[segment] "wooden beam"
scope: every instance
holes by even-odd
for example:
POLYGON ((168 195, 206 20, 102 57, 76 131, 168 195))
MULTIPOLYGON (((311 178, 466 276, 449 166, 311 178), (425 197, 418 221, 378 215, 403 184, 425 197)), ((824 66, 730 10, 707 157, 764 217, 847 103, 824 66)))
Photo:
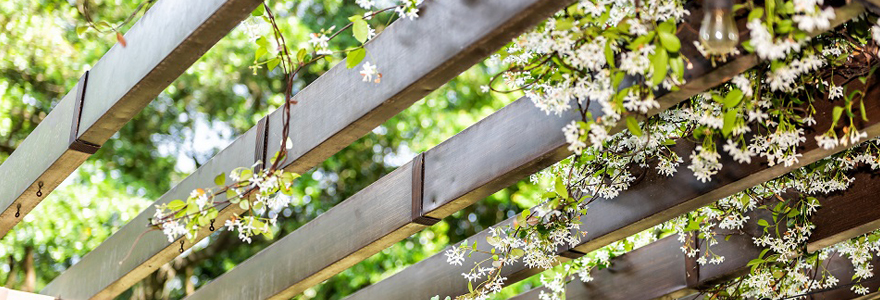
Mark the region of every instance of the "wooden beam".
POLYGON ((858 235, 865 234, 880 228, 880 209, 859 209, 876 205, 877 195, 875 185, 880 184, 880 180, 874 175, 861 172, 854 176, 854 181, 851 187, 844 192, 836 192, 827 196, 818 197, 823 204, 832 199, 836 202, 849 204, 825 207, 819 210, 813 218, 817 224, 825 224, 825 226, 817 227, 811 236, 808 245, 808 251, 813 251, 833 245, 858 235), (847 216, 840 219, 839 216, 847 216))
MULTIPOLYGON (((797 168, 843 150, 843 146, 832 150, 817 149, 815 139, 808 135, 800 164, 786 168, 781 165, 770 167, 759 159, 751 164, 742 165, 723 154, 722 165, 738 167, 722 169, 712 182, 702 183, 689 174, 678 174, 671 178, 648 172, 646 178, 614 199, 600 199, 592 204, 582 226, 589 234, 580 245, 571 250, 560 248, 560 254, 577 257, 578 253, 585 253, 644 230, 674 217, 745 189, 777 177, 797 168)), ((487 196, 540 168, 567 156, 566 144, 559 134, 548 131, 544 134, 519 134, 513 137, 482 135, 472 140, 491 140, 497 146, 488 149, 519 147, 515 153, 497 153, 484 148, 469 146, 462 140, 448 140, 431 151, 454 147, 467 150, 442 150, 450 154, 426 155, 425 209, 433 209, 425 215, 435 218, 442 218, 487 196), (511 138, 517 141, 537 141, 544 146, 507 144, 511 138)), ((456 295, 468 292, 466 284, 458 275, 470 268, 450 266, 441 253, 406 269, 377 284, 365 288, 346 299, 411 299, 435 295, 456 295)), ((504 267, 503 275, 513 282, 526 278, 541 271, 527 268, 520 263, 504 267)), ((816 118, 819 123, 812 132, 825 132, 830 124, 831 104, 817 102, 816 109, 824 113, 816 118)), ((861 5, 853 4, 837 9, 838 25, 863 12, 861 5)), ((869 97, 871 115, 880 115, 880 88, 871 86, 869 97)), ((880 120, 874 119, 856 126, 865 129, 871 137, 880 135, 880 120)), ((706 72, 719 83, 730 77, 721 76, 710 68, 699 67, 688 71, 693 76, 706 72)), ((674 150, 684 157, 696 146, 681 140, 674 150)), ((471 241, 484 241, 489 232, 485 231, 467 239, 471 241)), ((732 66, 748 65, 737 60, 727 63, 732 66)), ((694 45, 682 36, 683 45, 694 45)), ((707 83, 696 83, 702 86, 712 86, 707 83)), ((682 91, 697 89, 685 87, 682 91)), ((854 84, 849 88, 862 88, 854 84)), ((689 92, 678 96, 693 95, 689 92)))
POLYGON ((60 300, 60 298, 54 298, 49 296, 37 294, 21 291, 10 289, 4 287, 0 287, 0 300, 60 300))
MULTIPOLYGON (((673 237, 668 237, 613 259, 611 267, 593 272, 594 281, 584 283, 576 279, 565 285, 566 299, 604 299, 613 300, 658 299, 705 299, 698 297, 698 286, 690 286, 686 283, 685 258, 680 248, 681 244, 673 237)), ((854 274, 852 265, 848 258, 834 254, 825 261, 825 268, 840 281, 837 285, 845 287, 819 292, 812 295, 814 299, 851 299, 859 297, 846 286, 851 283, 854 274)), ((510 298, 510 300, 538 300, 541 292, 548 293, 546 287, 539 287, 510 298)), ((734 252, 726 254, 727 258, 735 257, 746 261, 755 258, 757 254, 750 252, 754 257, 734 252)), ((740 240, 734 243, 721 241, 725 244, 736 244, 735 247, 750 247, 751 240, 740 240)), ((866 281, 864 285, 875 292, 880 285, 880 281, 866 281)), ((731 265, 732 261, 726 261, 719 266, 731 265)), ((880 260, 875 257, 872 263, 877 264, 880 260)), ((744 273, 734 273, 738 276, 744 273)))
POLYGON ((0 174, 16 174, 16 176, 5 176, 0 182, 0 231, 1 238, 106 141, 219 40, 247 16, 262 1, 256 0, 208 0, 196 2, 185 2, 165 0, 156 2, 125 35, 127 47, 115 45, 101 58, 82 80, 66 94, 49 114, 0 167, 0 174))
MULTIPOLYGON (((421 169, 422 157, 426 163, 434 156, 448 156, 467 151, 486 151, 504 157, 515 157, 522 154, 523 148, 531 148, 525 153, 542 153, 547 150, 544 143, 517 140, 516 136, 539 136, 544 133, 561 136, 560 129, 570 118, 549 118, 535 107, 529 99, 519 99, 443 143, 457 145, 465 149, 438 146, 417 157, 414 161, 404 165, 290 234, 190 295, 187 299, 287 299, 423 229, 437 219, 421 219, 425 216, 416 204, 421 204, 419 189, 438 176, 426 165, 421 169), (251 275, 258 271, 276 279, 269 281, 251 275), (229 290, 231 284, 248 288, 229 290)), ((449 188, 475 184, 467 181, 460 181, 449 188)), ((480 164, 486 168, 493 168, 491 160, 480 164)), ((550 159, 543 159, 545 165, 550 163, 550 159)), ((543 161, 531 157, 530 161, 543 161)), ((506 173, 498 172, 496 177, 506 173)))
MULTIPOLYGON (((399 20, 367 45, 371 63, 379 65, 384 76, 381 85, 361 81, 357 69, 346 69, 343 63, 332 69, 293 97, 300 103, 292 107, 290 137, 294 144, 284 165, 285 170, 303 173, 364 135, 377 126, 503 46, 515 37, 573 1, 541 0, 451 0, 447 1, 428 1, 421 8, 421 17, 416 20, 399 20)), ((134 244, 134 239, 144 231, 153 209, 147 209, 41 291, 45 294, 76 298, 113 298, 179 254, 180 240, 169 243, 160 232, 146 233, 125 262, 117 264, 134 244)), ((193 188, 212 186, 216 174, 252 164, 258 129, 253 128, 154 203, 159 204, 185 198, 193 188)), ((263 147, 270 156, 278 150, 281 139, 282 114, 280 109, 268 116, 268 141, 263 147)), ((241 212, 237 205, 223 208, 216 222, 220 224, 234 213, 241 212)), ((191 242, 183 241, 184 250, 192 246, 191 242)), ((204 228, 201 237, 210 233, 204 228)))
MULTIPOLYGON (((671 299, 693 294, 699 290, 749 273, 748 262, 758 257, 762 249, 755 245, 750 236, 732 235, 729 240, 718 238, 719 244, 712 246, 712 252, 725 257, 725 261, 720 265, 709 264, 699 267, 697 281, 687 282, 686 259, 680 249, 681 245, 674 236, 665 238, 613 259, 610 268, 593 272, 594 281, 585 284, 577 280, 565 285, 568 299, 671 299)), ((850 230, 847 225, 850 218, 862 218, 863 214, 852 214, 856 211, 876 211, 876 204, 862 199, 873 199, 880 191, 880 178, 874 172, 860 172, 855 174, 853 186, 845 191, 820 198, 822 206, 812 220, 816 226, 815 234, 840 236, 838 242, 853 238, 865 233, 850 230)), ((848 258, 833 255, 826 261, 828 270, 841 282, 837 285, 845 285, 851 282, 853 268, 848 258)), ((815 299, 852 299, 858 296, 846 288, 814 294, 815 299)), ((743 230, 752 234, 761 234, 761 229, 756 225, 758 218, 770 219, 770 215, 761 209, 750 215, 750 221, 743 230)), ((516 300, 537 299, 543 288, 538 288, 512 298, 516 300)), ((864 284, 875 291, 880 287, 880 281, 874 280, 864 284)), ((873 257, 874 264, 880 263, 880 257, 873 257)))
MULTIPOLYGON (((521 179, 570 155, 560 128, 579 117, 572 111, 561 117, 549 117, 535 108, 530 100, 523 98, 424 153, 424 180, 419 191, 423 197, 421 207, 424 216, 430 219, 439 220, 521 179)), ((358 196, 365 190, 288 236, 191 295, 189 299, 288 298, 315 284, 328 278, 388 246, 422 229, 411 217, 402 215, 394 217, 376 212, 369 220, 395 219, 395 226, 383 226, 379 231, 360 229, 357 243, 334 243, 316 248, 329 247, 333 250, 316 253, 302 249, 310 244, 323 243, 315 240, 315 236, 350 236, 352 231, 334 224, 351 218, 343 217, 369 206, 365 196, 358 196), (275 278, 285 278, 271 282, 262 281, 249 275, 255 270, 268 268, 275 278), (234 294, 226 288, 230 283, 243 284, 251 287, 234 294), (319 260, 324 262, 304 269, 300 268, 304 260, 319 260)), ((663 108, 667 108, 705 89, 719 84, 754 65, 757 60, 749 56, 737 59, 713 69, 708 61, 695 60, 700 66, 688 70, 686 76, 692 81, 678 92, 670 93, 663 92, 660 98, 663 108)), ((384 197, 406 207, 410 197, 384 197)), ((381 178, 375 185, 394 186, 386 181, 401 180, 397 177, 381 178)), ((696 53, 692 43, 684 42, 686 53, 696 53)), ((692 41, 697 38, 682 30, 684 41, 692 41)), ((280 143, 280 138, 270 132, 270 138, 279 142, 270 142, 270 146, 280 143)), ((368 193, 380 193, 383 189, 373 189, 368 193)), ((593 115, 601 115, 601 111, 596 109, 593 115)), ((408 185, 409 180, 397 184, 408 185)))

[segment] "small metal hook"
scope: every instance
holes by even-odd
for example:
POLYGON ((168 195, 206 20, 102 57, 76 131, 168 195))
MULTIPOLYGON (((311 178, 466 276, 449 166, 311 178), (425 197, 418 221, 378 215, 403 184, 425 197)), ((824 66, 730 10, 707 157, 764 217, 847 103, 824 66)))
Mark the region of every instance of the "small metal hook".
POLYGON ((182 253, 184 252, 184 240, 181 240, 180 243, 180 247, 179 252, 182 253))
POLYGON ((214 230, 215 232, 214 221, 216 220, 212 219, 211 222, 209 229, 209 230, 213 232, 214 230))
POLYGON ((21 203, 18 203, 17 205, 17 209, 15 215, 16 218, 20 217, 20 213, 21 203))
POLYGON ((36 194, 37 197, 42 197, 43 193, 42 194, 41 188, 43 187, 43 183, 41 180, 38 184, 38 190, 36 194))

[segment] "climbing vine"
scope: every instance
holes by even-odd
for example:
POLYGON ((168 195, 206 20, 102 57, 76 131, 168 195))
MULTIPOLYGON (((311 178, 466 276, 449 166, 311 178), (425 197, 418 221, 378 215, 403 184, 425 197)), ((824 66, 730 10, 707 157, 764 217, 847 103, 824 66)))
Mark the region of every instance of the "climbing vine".
MULTIPOLYGON (((816 128, 818 122, 829 122, 828 130, 816 135, 814 143, 827 150, 858 146, 759 186, 747 190, 576 259, 554 275, 541 278, 550 292, 542 292, 541 299, 562 299, 565 283, 576 278, 590 282, 592 269, 609 267, 612 258, 671 233, 678 233, 684 253, 702 264, 722 264, 725 258, 711 251, 718 239, 741 233, 750 218, 762 229, 754 244, 766 250, 750 264, 751 274, 706 291, 717 298, 766 297, 780 299, 834 286, 838 282, 827 273, 811 267, 835 252, 852 258, 858 280, 871 277, 870 252, 876 251, 878 238, 870 234, 815 253, 807 253, 805 245, 814 227, 809 219, 821 205, 815 196, 846 189, 852 182, 848 174, 860 165, 878 168, 877 141, 864 142, 868 134, 857 127, 859 119, 867 121, 864 98, 878 64, 877 43, 880 33, 877 16, 863 13, 835 30, 836 10, 820 1, 796 0, 743 1, 729 12, 745 22, 750 38, 730 53, 716 54, 698 41, 693 42, 698 53, 683 54, 679 32, 697 30, 687 21, 692 4, 684 1, 642 1, 636 2, 583 0, 563 10, 492 58, 507 68, 482 90, 506 93, 521 91, 551 117, 576 115, 578 119, 561 128, 573 156, 536 175, 553 181, 539 206, 524 211, 510 223, 491 228, 485 245, 469 240, 446 250, 447 261, 462 266, 476 252, 490 257, 470 263, 463 275, 470 292, 455 299, 485 299, 505 286, 504 267, 521 261, 526 267, 549 269, 560 263, 558 250, 576 246, 591 233, 582 225, 594 200, 616 198, 652 171, 662 176, 690 176, 707 183, 723 169, 722 154, 741 164, 764 163, 768 166, 799 166, 807 131, 816 128), (675 105, 657 100, 687 83, 683 74, 693 67, 694 54, 703 56, 714 65, 746 55, 757 55, 758 65, 718 86, 675 105), (817 106, 830 108, 831 118, 819 118, 817 106), (755 220, 755 211, 767 211, 769 218, 755 220), (684 163, 692 175, 678 173, 684 163)), ((851 290, 864 295, 868 289, 855 283, 851 290)))
MULTIPOLYGON (((223 224, 228 230, 237 232, 241 240, 250 243, 253 236, 262 235, 270 239, 274 238, 271 228, 276 223, 279 212, 295 202, 293 186, 299 174, 284 171, 282 165, 293 142, 288 138, 282 140, 279 152, 275 153, 272 159, 265 162, 259 161, 249 167, 241 167, 216 176, 213 187, 198 188, 192 191, 187 199, 179 199, 157 205, 151 223, 154 228, 162 230, 170 242, 184 237, 192 241, 197 239, 201 230, 209 226, 213 230, 215 221, 221 213, 220 209, 228 205, 237 205, 243 213, 235 213, 223 224)), ((365 45, 378 34, 370 23, 377 15, 393 11, 398 18, 414 19, 418 17, 420 0, 401 0, 397 5, 385 8, 376 9, 374 0, 357 0, 357 4, 366 11, 348 18, 349 22, 338 29, 334 26, 309 34, 307 46, 295 48, 285 38, 269 5, 264 3, 252 13, 253 22, 261 22, 270 28, 269 33, 261 34, 255 31, 253 40, 257 47, 252 69, 266 68, 271 71, 279 68, 285 77, 286 87, 284 94, 282 136, 289 136, 291 106, 297 103, 293 97, 293 80, 304 68, 322 60, 330 61, 337 55, 344 55, 346 68, 351 69, 361 65, 360 75, 364 81, 373 84, 380 83, 382 75, 376 65, 367 60, 368 54, 365 45), (347 31, 359 42, 356 47, 336 50, 330 43, 347 31)))

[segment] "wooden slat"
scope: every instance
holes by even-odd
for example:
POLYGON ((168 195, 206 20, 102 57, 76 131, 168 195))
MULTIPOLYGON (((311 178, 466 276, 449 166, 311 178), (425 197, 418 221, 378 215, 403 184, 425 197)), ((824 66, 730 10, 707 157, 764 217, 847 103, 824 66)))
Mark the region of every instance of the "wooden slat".
POLYGON ((81 118, 73 114, 78 91, 87 85, 82 81, 70 91, 0 167, 0 174, 16 174, 16 176, 5 176, 0 182, 0 238, 4 235, 91 155, 71 149, 70 136, 93 145, 101 145, 122 127, 205 52, 249 14, 261 1, 257 0, 206 0, 197 2, 164 0, 156 2, 126 34, 127 47, 114 46, 92 67, 81 108, 81 118), (79 130, 73 133, 74 124, 78 124, 79 130))
MULTIPOLYGON (((758 256, 762 249, 756 246, 749 235, 732 235, 729 240, 718 238, 719 244, 712 246, 713 253, 724 256, 726 261, 718 265, 709 264, 699 267, 699 280, 691 285, 686 282, 685 259, 675 236, 665 238, 621 256, 613 259, 611 268, 593 272, 594 281, 585 284, 576 280, 566 285, 566 291, 568 299, 640 299, 675 298, 694 293, 696 290, 726 281, 748 273, 747 263, 758 256)), ((880 191, 880 179, 875 173, 859 172, 852 187, 843 193, 838 193, 820 198, 822 206, 813 219, 816 229, 841 237, 841 241, 855 237, 865 233, 852 231, 846 226, 838 226, 841 222, 846 223, 848 218, 858 218, 862 216, 850 214, 855 210, 875 210, 876 204, 862 199, 873 199, 880 191)), ((827 260, 828 270, 840 280, 839 285, 849 284, 852 277, 853 268, 848 259, 835 255, 827 260)), ((846 288, 824 292, 814 295, 815 299, 851 299, 857 296, 846 288)), ((750 221, 743 230, 757 236, 762 230, 756 225, 758 218, 770 219, 769 214, 762 209, 750 214, 750 221)), ((543 288, 538 288, 510 299, 521 300, 538 299, 538 295, 543 288)), ((880 285, 880 281, 872 281, 864 284, 875 291, 880 285)), ((874 264, 880 262, 880 257, 874 257, 874 264)))
MULTIPOLYGON (((290 137, 294 143, 288 159, 283 165, 286 170, 301 173, 316 165, 501 47, 514 37, 573 1, 539 0, 487 0, 476 2, 468 0, 428 1, 421 8, 421 17, 415 20, 399 20, 367 45, 370 63, 379 65, 384 76, 381 85, 361 81, 357 69, 347 69, 340 63, 293 97, 300 103, 292 107, 290 137)), ((130 256, 122 265, 116 265, 132 245, 134 238, 144 231, 146 221, 152 214, 152 209, 148 209, 47 286, 43 293, 75 298, 109 298, 115 296, 178 255, 179 242, 170 243, 158 232, 146 233, 130 256)), ((252 164, 254 128, 247 134, 159 199, 156 204, 166 203, 172 200, 185 198, 193 188, 211 186, 214 175, 241 166, 248 166, 252 164)), ((266 149, 270 156, 278 150, 281 139, 282 114, 280 108, 269 116, 269 134, 266 149)), ((216 222, 220 224, 231 215, 241 211, 237 206, 223 208, 216 222)), ((191 242, 184 242, 184 249, 191 247, 191 242)))
MULTIPOLYGON (((432 178, 426 182, 424 207, 429 211, 427 215, 439 219, 449 215, 482 199, 497 190, 509 185, 530 173, 534 169, 520 167, 524 162, 509 157, 497 156, 491 153, 472 152, 451 153, 447 156, 426 156, 426 172, 444 176, 432 178), (500 179, 492 175, 507 167, 506 171, 513 175, 500 179), (467 181, 476 183, 470 186, 451 184, 460 181, 467 181), (493 161, 494 168, 485 168, 481 162, 493 161), (510 164, 511 159, 519 164, 510 164)), ((660 91, 657 98, 660 108, 649 113, 650 115, 666 109, 701 92, 720 84, 756 65, 757 61, 756 55, 743 55, 715 67, 698 53, 693 42, 699 38, 691 30, 681 30, 678 35, 682 42, 682 55, 689 58, 694 67, 686 70, 684 78, 688 81, 675 92, 660 91)), ((836 8, 837 18, 832 22, 833 26, 841 24, 862 13, 865 9, 858 3, 836 8)), ((563 140, 556 140, 557 148, 544 155, 548 157, 565 157, 570 155, 563 140)), ((698 28, 703 15, 700 10, 692 12, 687 22, 698 28)), ((597 104, 590 108, 594 118, 603 115, 597 104)), ((466 147, 448 142, 437 147, 452 147, 466 149, 466 147)), ((559 134, 553 134, 549 137, 529 137, 533 139, 551 139, 558 138, 559 134)), ((622 123, 619 128, 615 128, 611 133, 619 132, 623 128, 622 123)), ((813 35, 821 33, 816 31, 813 35)))
MULTIPOLYGON (((643 180, 614 199, 600 199, 592 204, 582 227, 590 234, 571 254, 585 253, 651 227, 681 214, 706 205, 716 200, 779 176, 844 149, 822 150, 816 148, 815 139, 808 135, 803 158, 800 164, 787 168, 781 165, 770 168, 758 159, 750 165, 740 165, 724 154, 722 164, 729 167, 722 169, 712 182, 701 183, 685 171, 670 178, 649 171, 643 180)), ((490 148, 517 148, 516 152, 501 154, 465 144, 463 140, 448 140, 434 149, 439 150, 454 147, 467 150, 445 150, 443 155, 426 155, 425 207, 432 210, 426 213, 429 217, 442 218, 487 196, 545 165, 548 161, 556 161, 568 155, 565 142, 560 134, 549 130, 542 134, 519 134, 513 138, 518 143, 537 141, 544 146, 539 149, 553 149, 540 155, 532 154, 524 157, 524 153, 534 153, 534 145, 509 145, 508 136, 480 135, 480 139, 491 140, 498 146, 490 148)), ((457 275, 470 268, 450 266, 443 254, 438 254, 400 272, 379 283, 365 288, 346 299, 410 299, 432 295, 454 295, 467 293, 466 283, 457 275)), ((541 271, 527 268, 521 264, 504 267, 503 276, 514 282, 541 271)), ((719 83, 731 76, 724 65, 719 73, 708 68, 696 67, 687 72, 691 78, 700 78, 701 72, 710 72, 704 77, 713 78, 719 83)), ((837 25, 863 12, 861 5, 852 4, 837 9, 837 25)), ((817 110, 830 112, 816 117, 819 123, 813 132, 825 132, 830 121, 831 104, 817 103, 817 110)), ((880 89, 872 86, 869 107, 870 115, 880 115, 880 89)), ((880 134, 880 127, 876 119, 856 126, 865 129, 871 137, 880 134)), ((684 157, 696 146, 681 140, 674 150, 684 157)), ((736 60, 729 62, 726 68, 751 64, 751 58, 747 56, 743 62, 736 60)), ((488 233, 484 231, 467 240, 471 241, 484 241, 488 233)), ((685 87, 678 96, 690 96, 697 89, 685 87)), ((710 83, 690 81, 698 86, 711 87, 710 83)), ((686 36, 682 36, 683 45, 694 44, 686 36)), ((480 261, 480 255, 476 254, 471 260, 480 261)), ((561 249, 560 254, 564 254, 567 249, 561 249)))
MULTIPOLYGON (((669 237, 613 259, 611 268, 595 271, 593 274, 594 280, 586 284, 576 279, 566 285, 566 299, 599 299, 618 300, 661 299, 706 299, 697 297, 699 291, 684 284, 684 258, 680 248, 681 244, 673 237, 669 237)), ((849 284, 854 273, 852 265, 848 259, 835 254, 828 258, 823 264, 831 274, 840 280, 838 287, 849 284)), ((812 295, 814 299, 853 299, 859 297, 847 287, 820 292, 812 295)), ((513 300, 538 300, 541 292, 550 292, 544 287, 538 287, 509 299, 513 300)), ((880 281, 865 281, 864 285, 875 292, 880 285, 880 281)), ((746 262, 756 257, 743 255, 728 252, 727 257, 743 258, 746 262)), ((752 243, 747 240, 741 240, 736 243, 752 243)), ((874 258, 873 263, 879 263, 880 259, 874 258)), ((727 261, 720 266, 731 264, 733 262, 727 261)), ((734 244, 730 242, 721 242, 725 244, 734 244)), ((750 245, 740 245, 740 247, 747 247, 750 245)))
MULTIPOLYGON (((562 117, 549 117, 539 111, 526 99, 520 99, 504 109, 444 142, 425 154, 424 197, 423 206, 427 216, 436 219, 440 219, 501 189, 528 175, 570 155, 560 129, 572 120, 578 119, 574 111, 562 117)), ((327 266, 301 274, 280 277, 291 278, 280 287, 274 282, 266 284, 248 275, 249 271, 234 271, 221 277, 196 292, 190 299, 213 299, 230 293, 225 288, 229 283, 247 281, 249 286, 257 286, 272 293, 245 291, 240 294, 229 294, 230 298, 264 298, 281 289, 285 289, 277 298, 289 297, 312 285, 312 281, 323 280, 360 260, 350 260, 355 256, 365 258, 360 251, 377 252, 376 244, 388 246, 417 231, 422 228, 402 226, 399 230, 385 232, 371 237, 372 243, 355 245, 340 253, 333 253, 334 261, 345 262, 346 266, 327 266)), ((707 88, 721 83, 756 64, 754 57, 747 56, 732 61, 715 69, 708 67, 710 62, 693 59, 702 66, 687 70, 686 78, 693 80, 679 92, 665 93, 659 98, 665 108, 681 101, 707 88)), ((253 258, 239 266, 243 270, 253 269, 257 266, 269 266, 279 260, 303 261, 305 254, 288 251, 281 254, 268 254, 253 258)), ((293 239, 283 238, 283 244, 309 243, 310 239, 293 239)), ((314 229, 314 233, 301 236, 314 236, 324 234, 333 228, 314 229)), ((274 130, 269 137, 279 142, 270 142, 270 147, 281 142, 274 130)), ((696 37, 683 33, 682 40, 693 41, 696 37)), ((691 43, 685 42, 686 49, 696 54, 691 43)), ((593 113, 601 116, 601 111, 597 110, 593 113)))
POLYGON ((818 197, 823 204, 831 199, 836 202, 850 203, 847 205, 837 205, 820 209, 813 218, 818 223, 827 225, 816 228, 810 238, 808 245, 808 251, 813 251, 830 246, 856 236, 867 233, 880 228, 880 209, 858 209, 864 207, 870 207, 871 204, 877 206, 878 194, 874 189, 878 181, 875 174, 859 173, 853 176, 854 181, 851 187, 845 192, 837 192, 827 196, 818 197), (847 216, 839 219, 838 216, 847 216))
POLYGON ((59 299, 44 295, 37 294, 21 291, 9 289, 4 287, 0 287, 0 300, 61 300, 59 299))
MULTIPOLYGON (((338 273, 426 227, 417 223, 412 213, 414 173, 409 163, 388 175, 277 242, 195 292, 187 299, 286 299, 338 273), (275 279, 269 281, 251 275, 258 271, 275 279), (229 290, 231 284, 245 286, 248 288, 229 290)), ((447 143, 467 146, 464 150, 439 146, 424 153, 426 162, 431 156, 448 156, 450 151, 460 153, 465 150, 490 152, 500 156, 522 155, 520 146, 513 147, 518 143, 524 144, 533 153, 541 153, 547 149, 542 143, 516 141, 515 136, 534 136, 549 132, 560 136, 559 128, 565 124, 567 119, 561 118, 549 119, 527 99, 520 99, 500 110, 448 140, 447 143)), ((437 176, 426 168, 423 179, 428 182, 437 176)), ((487 168, 494 167, 490 161, 481 165, 487 168)), ((473 183, 462 181, 456 185, 467 185, 473 183)))

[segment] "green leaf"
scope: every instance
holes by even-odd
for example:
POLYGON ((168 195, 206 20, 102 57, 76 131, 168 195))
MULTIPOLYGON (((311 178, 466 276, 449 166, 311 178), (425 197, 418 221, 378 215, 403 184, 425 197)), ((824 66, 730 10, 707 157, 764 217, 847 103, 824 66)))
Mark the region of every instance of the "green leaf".
POLYGON ((722 128, 722 132, 724 136, 729 136, 733 129, 735 125, 737 118, 737 110, 732 109, 725 112, 724 117, 724 123, 722 128))
POLYGON ((252 11, 251 15, 255 17, 261 16, 265 13, 265 9, 264 5, 260 5, 253 11, 252 11))
POLYGON ((574 19, 572 18, 564 18, 560 19, 556 19, 556 29, 560 31, 567 31, 572 28, 574 27, 574 19))
POLYGON ((259 46, 255 54, 255 60, 258 60, 268 52, 267 48, 262 46, 259 46))
POLYGON ((844 110, 844 108, 839 106, 835 106, 833 109, 832 113, 833 117, 832 122, 832 127, 837 124, 844 110))
POLYGON ((738 105, 741 101, 743 99, 744 95, 742 91, 738 89, 732 89, 725 97, 723 103, 724 107, 729 109, 734 107, 738 105))
POLYGON ((660 84, 666 77, 668 69, 668 56, 666 51, 662 49, 657 49, 653 59, 653 68, 654 70, 652 80, 653 85, 656 86, 660 84))
POLYGON ((100 21, 95 24, 96 27, 107 29, 112 29, 112 27, 108 22, 104 21, 100 21))
POLYGON ((683 60, 681 57, 676 57, 674 58, 669 60, 670 67, 672 70, 675 76, 680 79, 683 78, 684 72, 685 70, 683 60))
POLYGON ((557 177, 556 179, 555 186, 555 192, 561 197, 565 199, 569 199, 569 194, 566 186, 561 177, 557 177))
POLYGON ((510 257, 515 259, 520 257, 524 256, 525 253, 524 250, 517 248, 515 248, 510 251, 510 257))
POLYGON ((758 225, 764 227, 770 226, 769 225, 768 221, 764 220, 766 219, 759 219, 757 222, 758 225))
POLYGON ((218 186, 224 186, 225 184, 226 178, 225 173, 222 173, 220 174, 214 178, 214 183, 218 186))
POLYGON ((363 48, 359 48, 354 50, 350 51, 346 59, 346 65, 348 69, 354 68, 355 67, 362 62, 365 57, 367 51, 363 48))
POLYGON ((253 176, 253 171, 250 169, 242 169, 239 175, 240 180, 243 181, 250 180, 253 176))
POLYGON ((864 102, 864 97, 861 98, 859 102, 860 102, 860 111, 863 121, 868 121, 867 115, 866 114, 866 110, 864 102))
POLYGON ((610 42, 606 42, 604 53, 607 64, 613 68, 615 67, 615 61, 614 63, 615 57, 614 52, 612 47, 612 43, 609 41, 610 42))
POLYGON ((353 20, 353 26, 352 28, 354 37, 361 43, 365 43, 369 35, 370 28, 368 23, 359 16, 353 20))
POLYGON ((270 71, 274 69, 280 64, 281 60, 279 57, 276 57, 268 61, 267 62, 267 66, 270 71))
POLYGON ((669 20, 658 25, 658 31, 663 32, 671 33, 674 34, 677 28, 674 22, 674 18, 670 18, 669 20))
POLYGON ((633 135, 640 136, 643 134, 637 120, 633 117, 631 116, 627 116, 626 120, 626 124, 628 128, 633 135))
POLYGON ((181 200, 173 200, 167 204, 168 209, 175 211, 179 210, 185 207, 186 205, 186 203, 181 200))
POLYGON ((677 36, 671 33, 665 32, 659 32, 659 36, 661 44, 664 48, 670 52, 677 53, 681 47, 681 43, 677 36))
POLYGON ((249 201, 242 201, 240 202, 239 203, 239 207, 244 210, 248 210, 250 207, 249 201))
POLYGON ((193 203, 188 203, 186 207, 186 213, 189 214, 195 214, 199 212, 199 207, 193 203))
POLYGON ((308 54, 307 50, 303 48, 302 48, 298 51, 297 56, 297 61, 300 62, 305 62, 306 55, 308 54))
POLYGON ((77 36, 81 36, 91 27, 89 27, 85 25, 79 25, 81 26, 77 26, 75 29, 77 36))
POLYGON ((260 36, 255 42, 257 45, 264 48, 268 48, 269 44, 269 43, 265 36, 260 36))

